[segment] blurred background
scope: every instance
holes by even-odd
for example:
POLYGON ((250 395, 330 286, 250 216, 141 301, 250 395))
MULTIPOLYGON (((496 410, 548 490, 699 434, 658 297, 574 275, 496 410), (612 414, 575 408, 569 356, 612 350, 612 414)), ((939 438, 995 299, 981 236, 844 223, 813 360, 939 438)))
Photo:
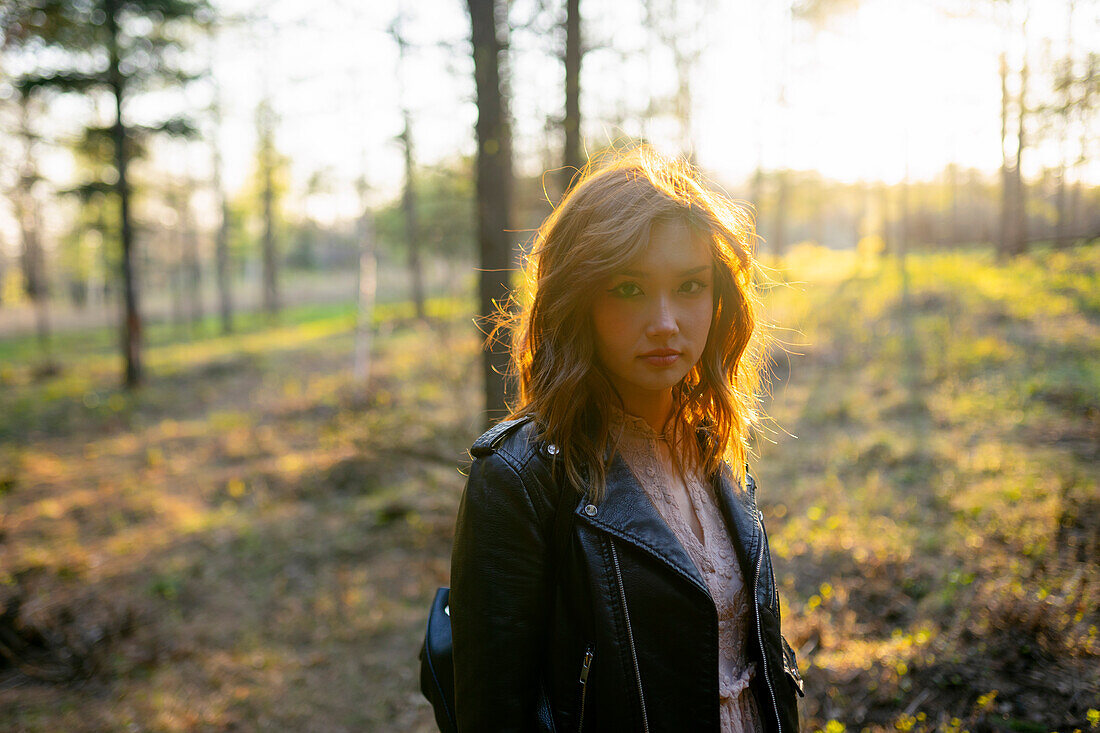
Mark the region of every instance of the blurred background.
POLYGON ((230 0, 7 0, 0 9, 0 729, 22 731, 435 730, 430 709, 417 690, 418 651, 433 590, 448 583, 452 529, 470 443, 504 406, 503 352, 484 348, 478 318, 504 297, 522 249, 590 155, 643 142, 694 161, 713 184, 756 213, 772 385, 753 460, 783 599, 785 629, 808 685, 802 711, 805 730, 1071 731, 1100 728, 1100 471, 1100 4, 1092 0, 387 0, 373 3, 230 0))

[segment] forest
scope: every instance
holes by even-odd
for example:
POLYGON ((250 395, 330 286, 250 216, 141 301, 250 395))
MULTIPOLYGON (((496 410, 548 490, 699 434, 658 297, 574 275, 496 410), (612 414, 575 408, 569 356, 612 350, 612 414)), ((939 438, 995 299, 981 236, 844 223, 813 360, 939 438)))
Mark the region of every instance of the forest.
POLYGON ((435 588, 448 585, 455 518, 473 440, 515 399, 502 343, 486 339, 486 316, 507 299, 533 235, 590 157, 643 144, 689 160, 754 218, 769 366, 751 460, 776 568, 785 632, 804 676, 803 731, 1084 731, 1100 729, 1100 4, 1093 0, 564 0, 459 0, 293 3, 246 0, 7 0, 0 8, 0 731, 437 730, 419 686, 418 652, 435 588))

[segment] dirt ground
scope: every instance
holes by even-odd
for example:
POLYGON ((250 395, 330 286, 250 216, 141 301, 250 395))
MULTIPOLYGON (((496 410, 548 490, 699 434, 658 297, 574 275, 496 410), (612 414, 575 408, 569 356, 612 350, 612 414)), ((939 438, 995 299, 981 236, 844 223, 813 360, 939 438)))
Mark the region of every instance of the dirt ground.
MULTIPOLYGON (((478 428, 470 420, 478 396, 464 375, 475 372, 477 341, 454 319, 436 327, 392 323, 376 340, 378 356, 370 386, 365 391, 351 381, 349 319, 343 315, 188 348, 167 356, 143 390, 130 397, 111 388, 113 359, 90 360, 93 374, 58 395, 32 394, 26 424, 13 426, 4 445, 0 605, 5 613, 0 632, 0 728, 7 730, 433 730, 430 709, 418 694, 415 661, 430 596, 448 577, 450 540, 466 444, 478 428)), ((24 383, 18 387, 34 392, 49 386, 24 383)))
MULTIPOLYGON (((464 303, 439 301, 426 325, 397 309, 379 312, 371 380, 365 388, 350 377, 352 310, 344 305, 289 311, 278 325, 252 327, 236 335, 160 341, 149 349, 150 380, 134 395, 117 390, 118 362, 109 345, 67 354, 61 375, 37 379, 29 362, 0 364, 0 729, 18 731, 432 731, 432 712, 418 692, 417 657, 429 600, 448 580, 450 547, 468 445, 480 431, 479 342, 464 303)), ((1047 259, 1005 272, 984 260, 915 259, 904 291, 894 271, 804 257, 804 270, 768 296, 768 317, 792 330, 776 333, 770 423, 753 459, 783 598, 784 623, 808 685, 802 709, 805 730, 1073 731, 1100 727, 1097 460, 1100 456, 1100 306, 1095 295, 1100 248, 1069 262, 1047 259)))

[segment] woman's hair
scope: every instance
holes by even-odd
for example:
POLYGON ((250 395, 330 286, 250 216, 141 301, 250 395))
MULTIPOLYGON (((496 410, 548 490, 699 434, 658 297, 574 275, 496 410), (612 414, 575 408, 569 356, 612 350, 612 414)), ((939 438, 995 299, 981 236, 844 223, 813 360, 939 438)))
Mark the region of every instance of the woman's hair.
POLYGON ((572 188, 538 230, 526 259, 523 283, 513 297, 513 308, 501 313, 496 327, 512 329, 511 371, 519 386, 511 417, 535 415, 543 439, 559 447, 568 481, 575 487, 586 487, 593 500, 603 498, 608 462, 614 451, 610 427, 612 408, 623 404, 598 358, 591 308, 607 279, 645 251, 655 224, 679 221, 687 224, 693 235, 708 243, 713 262, 713 318, 701 359, 674 389, 675 426, 683 426, 674 436, 675 452, 711 476, 727 458, 738 476, 748 454, 749 427, 756 421, 763 352, 756 315, 758 297, 753 280, 754 225, 750 213, 702 184, 698 172, 687 162, 662 156, 646 145, 625 152, 613 151, 589 163, 579 173, 572 188), (709 434, 700 451, 685 447, 684 436, 693 436, 702 428, 709 434))

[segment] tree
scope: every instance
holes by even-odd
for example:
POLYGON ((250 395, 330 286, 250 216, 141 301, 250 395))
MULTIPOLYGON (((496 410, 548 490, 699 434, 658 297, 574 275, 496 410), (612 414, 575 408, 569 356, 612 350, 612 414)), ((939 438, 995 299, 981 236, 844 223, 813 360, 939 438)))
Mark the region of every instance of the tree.
MULTIPOLYGON (((475 199, 472 182, 473 159, 460 158, 433 166, 418 168, 416 174, 418 184, 415 215, 421 253, 431 259, 441 258, 452 261, 468 261, 473 253, 472 244, 476 237, 473 210, 475 199)), ((377 210, 374 217, 374 226, 379 243, 386 248, 393 257, 399 257, 404 248, 406 227, 404 195, 377 210)))
POLYGON ((257 107, 256 118, 258 145, 258 171, 260 178, 260 192, 263 227, 262 242, 262 266, 263 278, 262 301, 263 310, 270 316, 274 316, 279 310, 278 269, 278 257, 276 243, 276 210, 277 206, 275 184, 276 167, 278 163, 274 137, 276 124, 276 116, 270 97, 265 96, 257 107))
POLYGON ((567 0, 566 24, 566 37, 564 63, 565 71, 565 112, 563 123, 565 138, 563 161, 567 178, 571 178, 574 171, 579 170, 584 164, 581 139, 580 78, 583 55, 581 28, 580 0, 567 0))
POLYGON ((219 219, 215 237, 215 268, 221 328, 222 335, 233 333, 233 306, 231 284, 229 241, 231 218, 228 196, 223 181, 223 160, 218 139, 222 124, 221 88, 215 84, 211 109, 211 120, 213 129, 209 137, 211 149, 212 175, 211 185, 217 200, 219 219))
MULTIPOLYGON (((412 127, 412 114, 406 103, 402 102, 401 110, 404 126, 399 138, 404 155, 405 177, 402 199, 402 205, 404 216, 405 242, 407 251, 407 262, 416 317, 420 319, 425 319, 425 295, 423 279, 423 271, 420 254, 421 250, 417 216, 417 187, 415 177, 415 160, 412 127)), ((391 25, 389 31, 399 49, 398 74, 399 79, 404 80, 409 44, 403 34, 404 15, 400 13, 391 25)))
POLYGON ((360 198, 361 214, 357 223, 357 237, 359 244, 357 302, 353 365, 353 375, 357 384, 364 390, 368 387, 370 373, 374 307, 377 293, 377 265, 374 223, 371 211, 367 203, 368 186, 365 175, 361 175, 357 186, 360 198))
POLYGON ((676 89, 666 98, 651 101, 648 116, 669 112, 679 126, 679 145, 681 153, 689 159, 695 159, 693 120, 694 99, 691 78, 704 48, 703 29, 707 18, 712 10, 711 0, 692 0, 688 2, 673 0, 645 0, 645 22, 648 29, 671 54, 676 74, 676 89))
MULTIPOLYGON (((482 317, 491 318, 499 307, 505 307, 509 291, 507 274, 512 268, 512 247, 509 236, 512 174, 512 152, 507 100, 502 83, 502 61, 506 47, 507 23, 501 23, 497 18, 506 14, 506 3, 495 0, 467 0, 470 17, 478 116, 475 128, 478 146, 476 173, 478 240, 480 255, 479 306, 482 317)), ((506 410, 504 376, 508 363, 507 349, 498 339, 491 338, 484 353, 485 403, 489 420, 506 410)))
POLYGON ((120 214, 121 274, 123 294, 122 348, 125 360, 124 385, 131 389, 142 382, 142 323, 139 305, 139 288, 135 262, 135 241, 129 168, 132 158, 131 144, 136 131, 187 134, 193 131, 189 121, 179 118, 142 126, 130 123, 123 114, 130 100, 153 84, 183 84, 195 78, 176 64, 170 52, 182 48, 184 36, 180 33, 186 26, 211 22, 213 13, 206 0, 89 0, 80 3, 69 0, 13 0, 0 15, 0 26, 7 46, 30 50, 40 65, 15 82, 24 93, 32 94, 41 88, 90 95, 106 91, 113 102, 113 120, 108 130, 113 149, 114 180, 111 186, 118 201, 120 214))
POLYGON ((36 332, 43 361, 41 369, 42 373, 51 373, 56 370, 51 353, 51 333, 48 304, 49 298, 49 282, 46 270, 46 259, 42 244, 42 231, 39 201, 35 189, 41 180, 34 152, 37 137, 32 129, 31 120, 32 101, 27 94, 17 89, 20 116, 19 133, 23 141, 24 155, 20 168, 19 181, 13 200, 23 244, 23 252, 21 260, 25 293, 32 302, 35 314, 36 332))

